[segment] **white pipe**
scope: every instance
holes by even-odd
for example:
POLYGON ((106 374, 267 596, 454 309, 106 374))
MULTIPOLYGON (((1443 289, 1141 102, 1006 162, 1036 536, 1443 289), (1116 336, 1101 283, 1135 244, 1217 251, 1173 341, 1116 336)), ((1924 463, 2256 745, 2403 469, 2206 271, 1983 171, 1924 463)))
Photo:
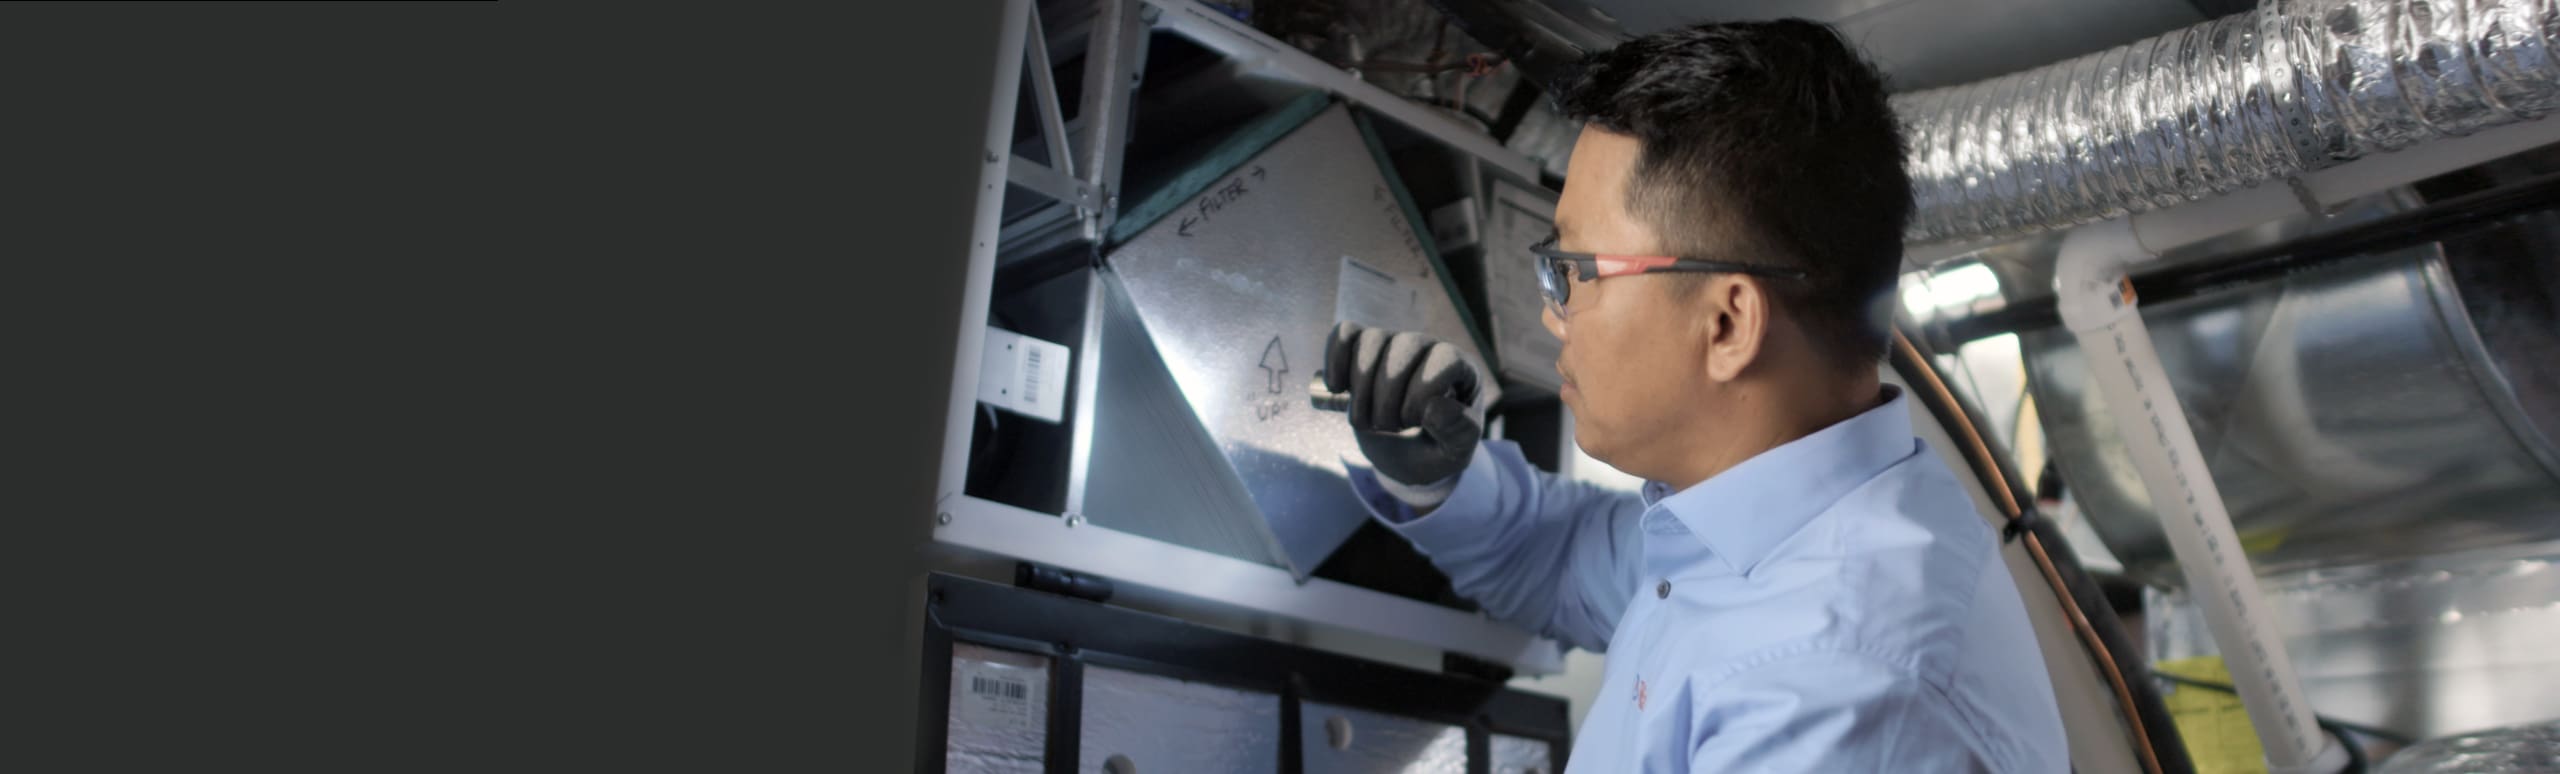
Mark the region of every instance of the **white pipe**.
POLYGON ((2222 499, 2137 310, 2127 267, 2157 257, 2138 240, 2133 220, 2119 219, 2078 229, 2065 236, 2056 268, 2058 312, 2077 338, 2093 378, 2144 483, 2153 506, 2262 743, 2270 773, 2335 773, 2348 761, 2345 754, 2318 727, 2264 603, 2222 499))

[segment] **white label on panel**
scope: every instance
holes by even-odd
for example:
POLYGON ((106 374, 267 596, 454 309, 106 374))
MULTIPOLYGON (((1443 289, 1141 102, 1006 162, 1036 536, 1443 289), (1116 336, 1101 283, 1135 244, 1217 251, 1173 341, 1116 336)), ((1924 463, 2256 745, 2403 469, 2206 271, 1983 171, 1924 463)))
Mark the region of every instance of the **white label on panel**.
POLYGON ((977 399, 994 407, 1055 424, 1062 420, 1067 391, 1070 350, 1066 346, 991 327, 986 329, 977 399))
POLYGON ((1345 255, 1341 260, 1337 290, 1336 320, 1358 323, 1366 327, 1397 331, 1420 331, 1424 329, 1420 289, 1413 283, 1403 282, 1387 271, 1374 267, 1345 255))
POLYGON ((1020 734, 1040 734, 1046 730, 1046 671, 996 663, 955 660, 953 675, 955 701, 952 712, 953 717, 976 727, 1020 734))

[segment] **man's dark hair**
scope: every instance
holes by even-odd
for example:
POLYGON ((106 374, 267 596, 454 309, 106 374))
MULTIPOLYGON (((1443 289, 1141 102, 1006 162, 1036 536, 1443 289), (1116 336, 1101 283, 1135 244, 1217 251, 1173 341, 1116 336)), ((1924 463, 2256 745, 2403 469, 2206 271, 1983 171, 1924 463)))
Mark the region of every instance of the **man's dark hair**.
POLYGON ((1912 207, 1905 146, 1880 75, 1828 25, 1792 20, 1701 24, 1647 35, 1589 57, 1560 100, 1567 117, 1640 140, 1642 150, 1625 196, 1634 215, 1655 227, 1675 255, 1800 267, 1810 273, 1809 281, 1778 279, 1763 282, 1835 364, 1873 366, 1885 353, 1890 292, 1897 281, 1904 229, 1912 207))

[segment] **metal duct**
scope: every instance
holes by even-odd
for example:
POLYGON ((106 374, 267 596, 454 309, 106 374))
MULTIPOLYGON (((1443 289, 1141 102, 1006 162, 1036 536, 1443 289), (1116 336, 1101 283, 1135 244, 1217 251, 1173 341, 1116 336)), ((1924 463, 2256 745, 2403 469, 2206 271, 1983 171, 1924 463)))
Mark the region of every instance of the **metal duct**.
POLYGON ((1975 83, 1900 95, 1892 101, 1905 122, 1917 206, 1905 240, 1922 244, 2017 236, 2177 205, 2426 141, 2542 116, 2560 107, 2560 64, 2551 58, 2552 39, 2560 39, 2560 0, 2269 0, 2256 9, 2053 65, 1975 83))
POLYGON ((1300 706, 1300 741, 1302 770, 1311 774, 1464 774, 1469 771, 1468 730, 1459 726, 1306 700, 1300 706))
POLYGON ((1081 515, 1101 526, 1286 569, 1303 581, 1369 518, 1345 479, 1345 458, 1357 460, 1357 447, 1342 416, 1311 409, 1306 388, 1322 364, 1325 338, 1339 320, 1429 334, 1459 346, 1468 360, 1491 374, 1476 333, 1384 152, 1351 108, 1312 95, 1239 131, 1119 220, 1103 277, 1099 355, 1082 353, 1097 364, 1081 515))
POLYGON ((1233 772, 1263 774, 1276 772, 1280 763, 1282 697, 1271 693, 1092 665, 1083 671, 1079 760, 1075 772, 1233 772))
MULTIPOLYGON (((2545 216, 2458 240, 2417 246, 2291 275, 2261 292, 2209 294, 2142 307, 2169 376, 2253 563, 2264 573, 2389 561, 2560 538, 2560 368, 2560 298, 2546 290, 2560 273, 2560 218, 2545 216)), ((2123 434, 2087 382, 2080 347, 2067 333, 2045 329, 2020 336, 2038 416, 2065 481, 2095 528, 2130 575, 2171 587, 2182 582, 2157 516, 2120 440, 2123 434)))
MULTIPOLYGON (((2549 645, 2560 632, 2560 543, 2540 543, 2400 562, 2279 574, 2263 579, 2267 613, 2283 634, 2283 646, 2300 675, 2305 697, 2325 717, 2391 732, 2409 739, 2429 739, 2560 717, 2560 693, 2521 687, 2560 685, 2560 650, 2549 645)), ((2190 593, 2152 588, 2145 599, 2148 648, 2154 662, 2179 660, 2217 653, 2190 593)), ((2490 771, 2486 767, 2448 770, 2490 771)))
POLYGON ((2429 741, 2396 754, 2379 769, 2384 774, 2498 774, 2552 771, 2560 766, 2560 720, 2429 741))

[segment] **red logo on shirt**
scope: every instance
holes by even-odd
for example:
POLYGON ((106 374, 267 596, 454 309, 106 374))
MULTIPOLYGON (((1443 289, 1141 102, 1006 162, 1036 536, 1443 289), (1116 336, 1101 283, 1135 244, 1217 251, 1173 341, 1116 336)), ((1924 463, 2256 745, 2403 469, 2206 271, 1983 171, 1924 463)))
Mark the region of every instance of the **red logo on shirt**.
POLYGON ((1635 683, 1635 699, 1637 707, 1640 711, 1645 708, 1646 700, 1646 683, 1640 676, 1635 683))

